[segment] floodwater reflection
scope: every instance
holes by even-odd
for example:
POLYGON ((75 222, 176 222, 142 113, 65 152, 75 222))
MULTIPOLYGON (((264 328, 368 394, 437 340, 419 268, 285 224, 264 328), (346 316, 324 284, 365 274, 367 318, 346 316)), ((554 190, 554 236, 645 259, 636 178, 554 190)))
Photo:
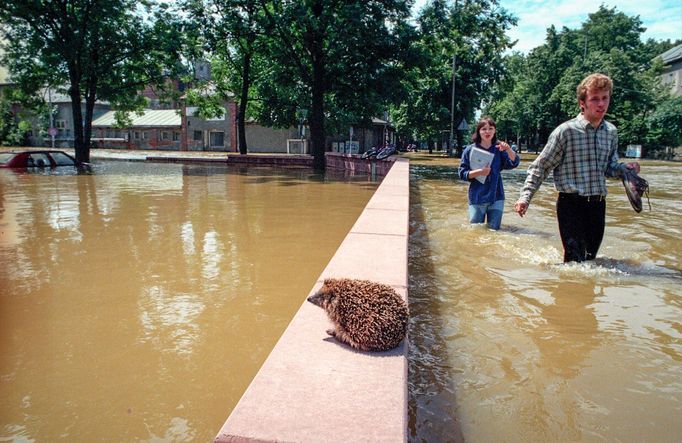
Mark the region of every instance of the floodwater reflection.
POLYGON ((682 198, 675 190, 682 172, 681 164, 651 162, 643 165, 642 174, 651 184, 651 210, 636 214, 629 206, 620 182, 610 181, 606 233, 598 259, 591 263, 562 265, 562 250, 554 213, 555 191, 550 183, 541 188, 524 220, 514 214, 511 207, 525 176, 524 168, 505 172, 507 202, 501 232, 467 224, 467 185, 454 177, 457 160, 451 160, 452 165, 431 167, 418 164, 411 166, 411 224, 409 266, 409 294, 411 311, 409 369, 410 442, 563 441, 677 441, 682 432, 678 417, 682 415, 682 330, 680 311, 682 300, 682 218, 678 216, 682 198))
POLYGON ((49 176, 0 171, 0 441, 211 441, 378 185, 364 177, 331 177, 300 171, 231 168, 218 166, 108 162, 95 165, 94 174, 49 176))

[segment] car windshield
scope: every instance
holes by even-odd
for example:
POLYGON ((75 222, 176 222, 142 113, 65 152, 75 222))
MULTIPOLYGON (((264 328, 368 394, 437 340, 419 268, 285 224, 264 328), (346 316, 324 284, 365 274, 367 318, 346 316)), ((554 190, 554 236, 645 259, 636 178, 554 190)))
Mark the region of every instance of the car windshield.
POLYGON ((0 153, 0 164, 6 164, 15 154, 13 153, 0 153))

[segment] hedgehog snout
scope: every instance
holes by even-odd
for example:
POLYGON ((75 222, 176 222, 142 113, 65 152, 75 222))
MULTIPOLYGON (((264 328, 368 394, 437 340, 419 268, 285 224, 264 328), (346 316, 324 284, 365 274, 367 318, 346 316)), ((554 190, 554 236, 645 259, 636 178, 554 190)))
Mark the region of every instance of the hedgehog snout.
POLYGON ((322 294, 318 292, 308 297, 307 300, 317 306, 322 307, 323 305, 323 296, 322 294))

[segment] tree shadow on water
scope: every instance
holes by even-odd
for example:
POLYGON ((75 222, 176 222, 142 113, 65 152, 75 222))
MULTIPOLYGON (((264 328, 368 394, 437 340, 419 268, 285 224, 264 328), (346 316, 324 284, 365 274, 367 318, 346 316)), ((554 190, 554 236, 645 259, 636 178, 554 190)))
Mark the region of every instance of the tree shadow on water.
POLYGON ((409 284, 408 292, 410 311, 408 368, 408 442, 464 442, 456 401, 456 387, 453 379, 456 369, 452 367, 444 321, 446 308, 438 300, 437 292, 439 287, 433 262, 418 183, 413 179, 410 188, 410 230, 408 264, 409 284))

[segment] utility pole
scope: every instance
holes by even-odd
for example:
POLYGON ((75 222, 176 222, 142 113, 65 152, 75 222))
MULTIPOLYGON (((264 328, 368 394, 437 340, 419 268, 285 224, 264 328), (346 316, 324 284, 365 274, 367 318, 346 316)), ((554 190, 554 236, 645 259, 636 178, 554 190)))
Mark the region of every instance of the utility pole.
MULTIPOLYGON (((452 69, 452 83, 451 106, 450 139, 447 150, 447 154, 450 158, 453 154, 454 134, 455 98, 456 88, 455 84, 456 76, 456 49, 453 44, 452 69)), ((457 13, 458 5, 458 0, 455 0, 454 11, 455 15, 457 13)))
POLYGON ((49 134, 51 138, 51 148, 54 149, 55 147, 55 136, 57 131, 54 125, 54 114, 52 105, 51 88, 49 84, 48 87, 49 112, 50 122, 49 134))
POLYGON ((452 60, 452 85, 451 104, 451 108, 450 141, 448 145, 447 153, 448 157, 453 155, 454 131, 454 117, 455 113, 454 109, 455 99, 455 91, 456 93, 455 84, 456 62, 456 54, 453 53, 452 60))

